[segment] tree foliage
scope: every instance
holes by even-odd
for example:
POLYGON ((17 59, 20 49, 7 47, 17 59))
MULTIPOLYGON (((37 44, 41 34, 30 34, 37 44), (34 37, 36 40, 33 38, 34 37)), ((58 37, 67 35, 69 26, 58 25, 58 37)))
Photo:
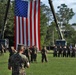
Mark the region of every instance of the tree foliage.
POLYGON ((6 1, 2 0, 0 0, 0 33, 1 33, 4 20, 5 13, 6 9, 5 11, 6 7, 6 1))
POLYGON ((75 40, 76 36, 76 32, 73 27, 69 24, 67 24, 65 28, 65 30, 63 34, 65 39, 66 39, 68 45, 70 45, 72 43, 74 45, 76 41, 75 40))
POLYGON ((73 17, 75 13, 74 13, 72 8, 67 8, 69 7, 65 4, 61 4, 61 5, 56 8, 58 8, 58 12, 56 13, 57 15, 58 22, 64 24, 68 24, 70 19, 72 19, 72 17, 73 17))
POLYGON ((5 26, 4 25, 4 20, 6 11, 7 3, 8 0, 0 0, 0 11, 1 9, 0 14, 0 34, 2 30, 3 25, 4 27, 4 38, 8 38, 11 43, 9 44, 13 43, 14 39, 13 41, 14 31, 14 17, 13 19, 14 15, 13 17, 14 13, 13 10, 14 12, 13 7, 11 4, 10 7, 8 14, 7 19, 5 26))
POLYGON ((47 28, 47 32, 46 39, 45 41, 46 45, 54 45, 56 39, 58 39, 58 32, 57 31, 55 22, 52 22, 51 25, 50 24, 47 28))
POLYGON ((52 17, 51 11, 49 7, 42 3, 41 2, 40 15, 40 29, 41 33, 40 31, 41 37, 41 45, 46 45, 45 41, 46 39, 47 32, 47 28, 49 24, 49 20, 51 20, 51 15, 52 17))
POLYGON ((64 39, 67 39, 65 40, 69 43, 67 44, 74 43, 76 42, 72 41, 76 38, 74 38, 75 36, 75 31, 71 26, 69 23, 70 19, 71 20, 75 13, 74 13, 72 8, 67 8, 69 7, 65 4, 60 4, 62 5, 58 6, 58 10, 56 14, 57 16, 58 22, 59 24, 62 28, 64 39))

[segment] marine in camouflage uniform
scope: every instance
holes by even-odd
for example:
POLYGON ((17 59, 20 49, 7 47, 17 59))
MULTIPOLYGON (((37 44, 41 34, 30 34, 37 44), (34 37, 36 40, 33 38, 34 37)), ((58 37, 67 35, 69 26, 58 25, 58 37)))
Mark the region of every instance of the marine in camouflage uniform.
POLYGON ((27 59, 28 57, 29 63, 30 61, 30 50, 28 46, 27 46, 23 54, 26 55, 27 59))
POLYGON ((35 45, 33 48, 34 52, 34 56, 33 57, 35 62, 37 62, 37 47, 35 45))
POLYGON ((57 46, 55 46, 54 49, 53 56, 56 57, 57 57, 57 46))
POLYGON ((67 48, 68 47, 64 46, 63 51, 63 57, 66 57, 67 53, 67 48))
POLYGON ((31 62, 35 62, 34 61, 36 62, 37 60, 37 47, 34 45, 31 50, 31 62))
POLYGON ((14 46, 11 46, 9 49, 9 57, 10 57, 14 54, 18 52, 14 49, 14 46))
POLYGON ((25 71, 25 67, 29 67, 29 63, 27 57, 26 56, 22 54, 24 50, 24 46, 22 45, 18 45, 18 52, 17 53, 13 55, 9 58, 8 69, 12 70, 12 75, 26 75, 25 71))
POLYGON ((42 56, 42 60, 41 60, 43 64, 44 60, 47 62, 47 50, 45 46, 43 46, 43 49, 41 51, 42 56))

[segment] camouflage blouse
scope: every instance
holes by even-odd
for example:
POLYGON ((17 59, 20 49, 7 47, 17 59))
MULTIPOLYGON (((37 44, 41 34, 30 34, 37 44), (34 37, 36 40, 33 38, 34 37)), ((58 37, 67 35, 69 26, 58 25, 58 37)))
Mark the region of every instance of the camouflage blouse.
POLYGON ((26 75, 25 72, 25 67, 27 67, 28 60, 26 56, 22 54, 18 53, 17 53, 13 55, 9 58, 9 66, 13 67, 12 68, 12 75, 26 75))

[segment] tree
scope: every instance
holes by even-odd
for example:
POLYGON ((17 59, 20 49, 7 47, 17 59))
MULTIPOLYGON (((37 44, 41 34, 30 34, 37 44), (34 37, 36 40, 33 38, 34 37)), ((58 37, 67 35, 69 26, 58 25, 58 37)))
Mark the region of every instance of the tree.
POLYGON ((56 12, 58 21, 61 25, 61 23, 64 24, 68 24, 70 19, 72 19, 72 17, 73 17, 75 13, 74 13, 72 8, 68 8, 67 5, 63 4, 61 4, 61 5, 56 8, 58 8, 58 12, 57 13, 56 12))
MULTIPOLYGON (((7 23, 4 28, 5 32, 4 33, 4 38, 8 38, 11 43, 9 44, 11 44, 15 41, 13 40, 14 36, 14 11, 13 6, 14 8, 13 4, 11 5, 10 6, 10 7, 7 18, 7 23)), ((8 0, 0 0, 0 34, 2 30, 2 26, 4 26, 4 19, 6 11, 7 3, 8 0)))
POLYGON ((57 31, 55 22, 50 22, 52 23, 48 26, 47 31, 46 40, 45 41, 46 45, 54 45, 56 40, 60 38, 59 37, 58 31, 57 31))
POLYGON ((0 0, 0 38, 1 38, 4 25, 4 20, 6 8, 7 4, 7 0, 0 0))
POLYGON ((50 19, 51 21, 51 15, 52 17, 51 11, 49 7, 42 3, 41 2, 40 15, 40 29, 41 41, 41 46, 44 45, 46 45, 45 41, 47 38, 46 39, 47 32, 47 28, 49 24, 50 19))
POLYGON ((71 42, 72 43, 75 44, 76 40, 75 42, 76 37, 75 39, 76 35, 76 30, 75 32, 74 28, 71 28, 73 27, 69 24, 68 23, 64 29, 65 29, 65 30, 63 34, 65 39, 66 39, 66 40, 69 46, 71 42))
POLYGON ((74 41, 76 36, 75 37, 76 33, 75 35, 75 30, 73 29, 69 23, 69 20, 73 18, 71 17, 73 17, 75 13, 74 13, 72 8, 68 8, 67 5, 63 4, 60 5, 62 6, 58 6, 58 10, 57 13, 56 13, 59 25, 63 26, 62 27, 63 34, 64 36, 64 40, 65 38, 68 44, 76 42, 74 41))
POLYGON ((4 36, 5 34, 5 38, 8 38, 10 42, 10 45, 13 45, 14 43, 14 2, 10 3, 10 6, 7 18, 7 22, 5 32, 4 36))

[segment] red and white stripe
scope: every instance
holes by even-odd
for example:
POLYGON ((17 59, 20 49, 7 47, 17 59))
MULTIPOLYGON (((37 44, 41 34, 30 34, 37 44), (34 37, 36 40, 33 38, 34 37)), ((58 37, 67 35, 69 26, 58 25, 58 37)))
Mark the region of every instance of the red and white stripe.
POLYGON ((14 28, 15 31, 15 46, 17 49, 17 45, 20 44, 24 44, 26 46, 30 46, 30 47, 34 45, 36 45, 39 50, 40 48, 40 0, 36 0, 34 1, 30 1, 28 4, 28 17, 26 18, 27 17, 23 17, 15 16, 15 27, 14 25, 15 29, 14 28))

